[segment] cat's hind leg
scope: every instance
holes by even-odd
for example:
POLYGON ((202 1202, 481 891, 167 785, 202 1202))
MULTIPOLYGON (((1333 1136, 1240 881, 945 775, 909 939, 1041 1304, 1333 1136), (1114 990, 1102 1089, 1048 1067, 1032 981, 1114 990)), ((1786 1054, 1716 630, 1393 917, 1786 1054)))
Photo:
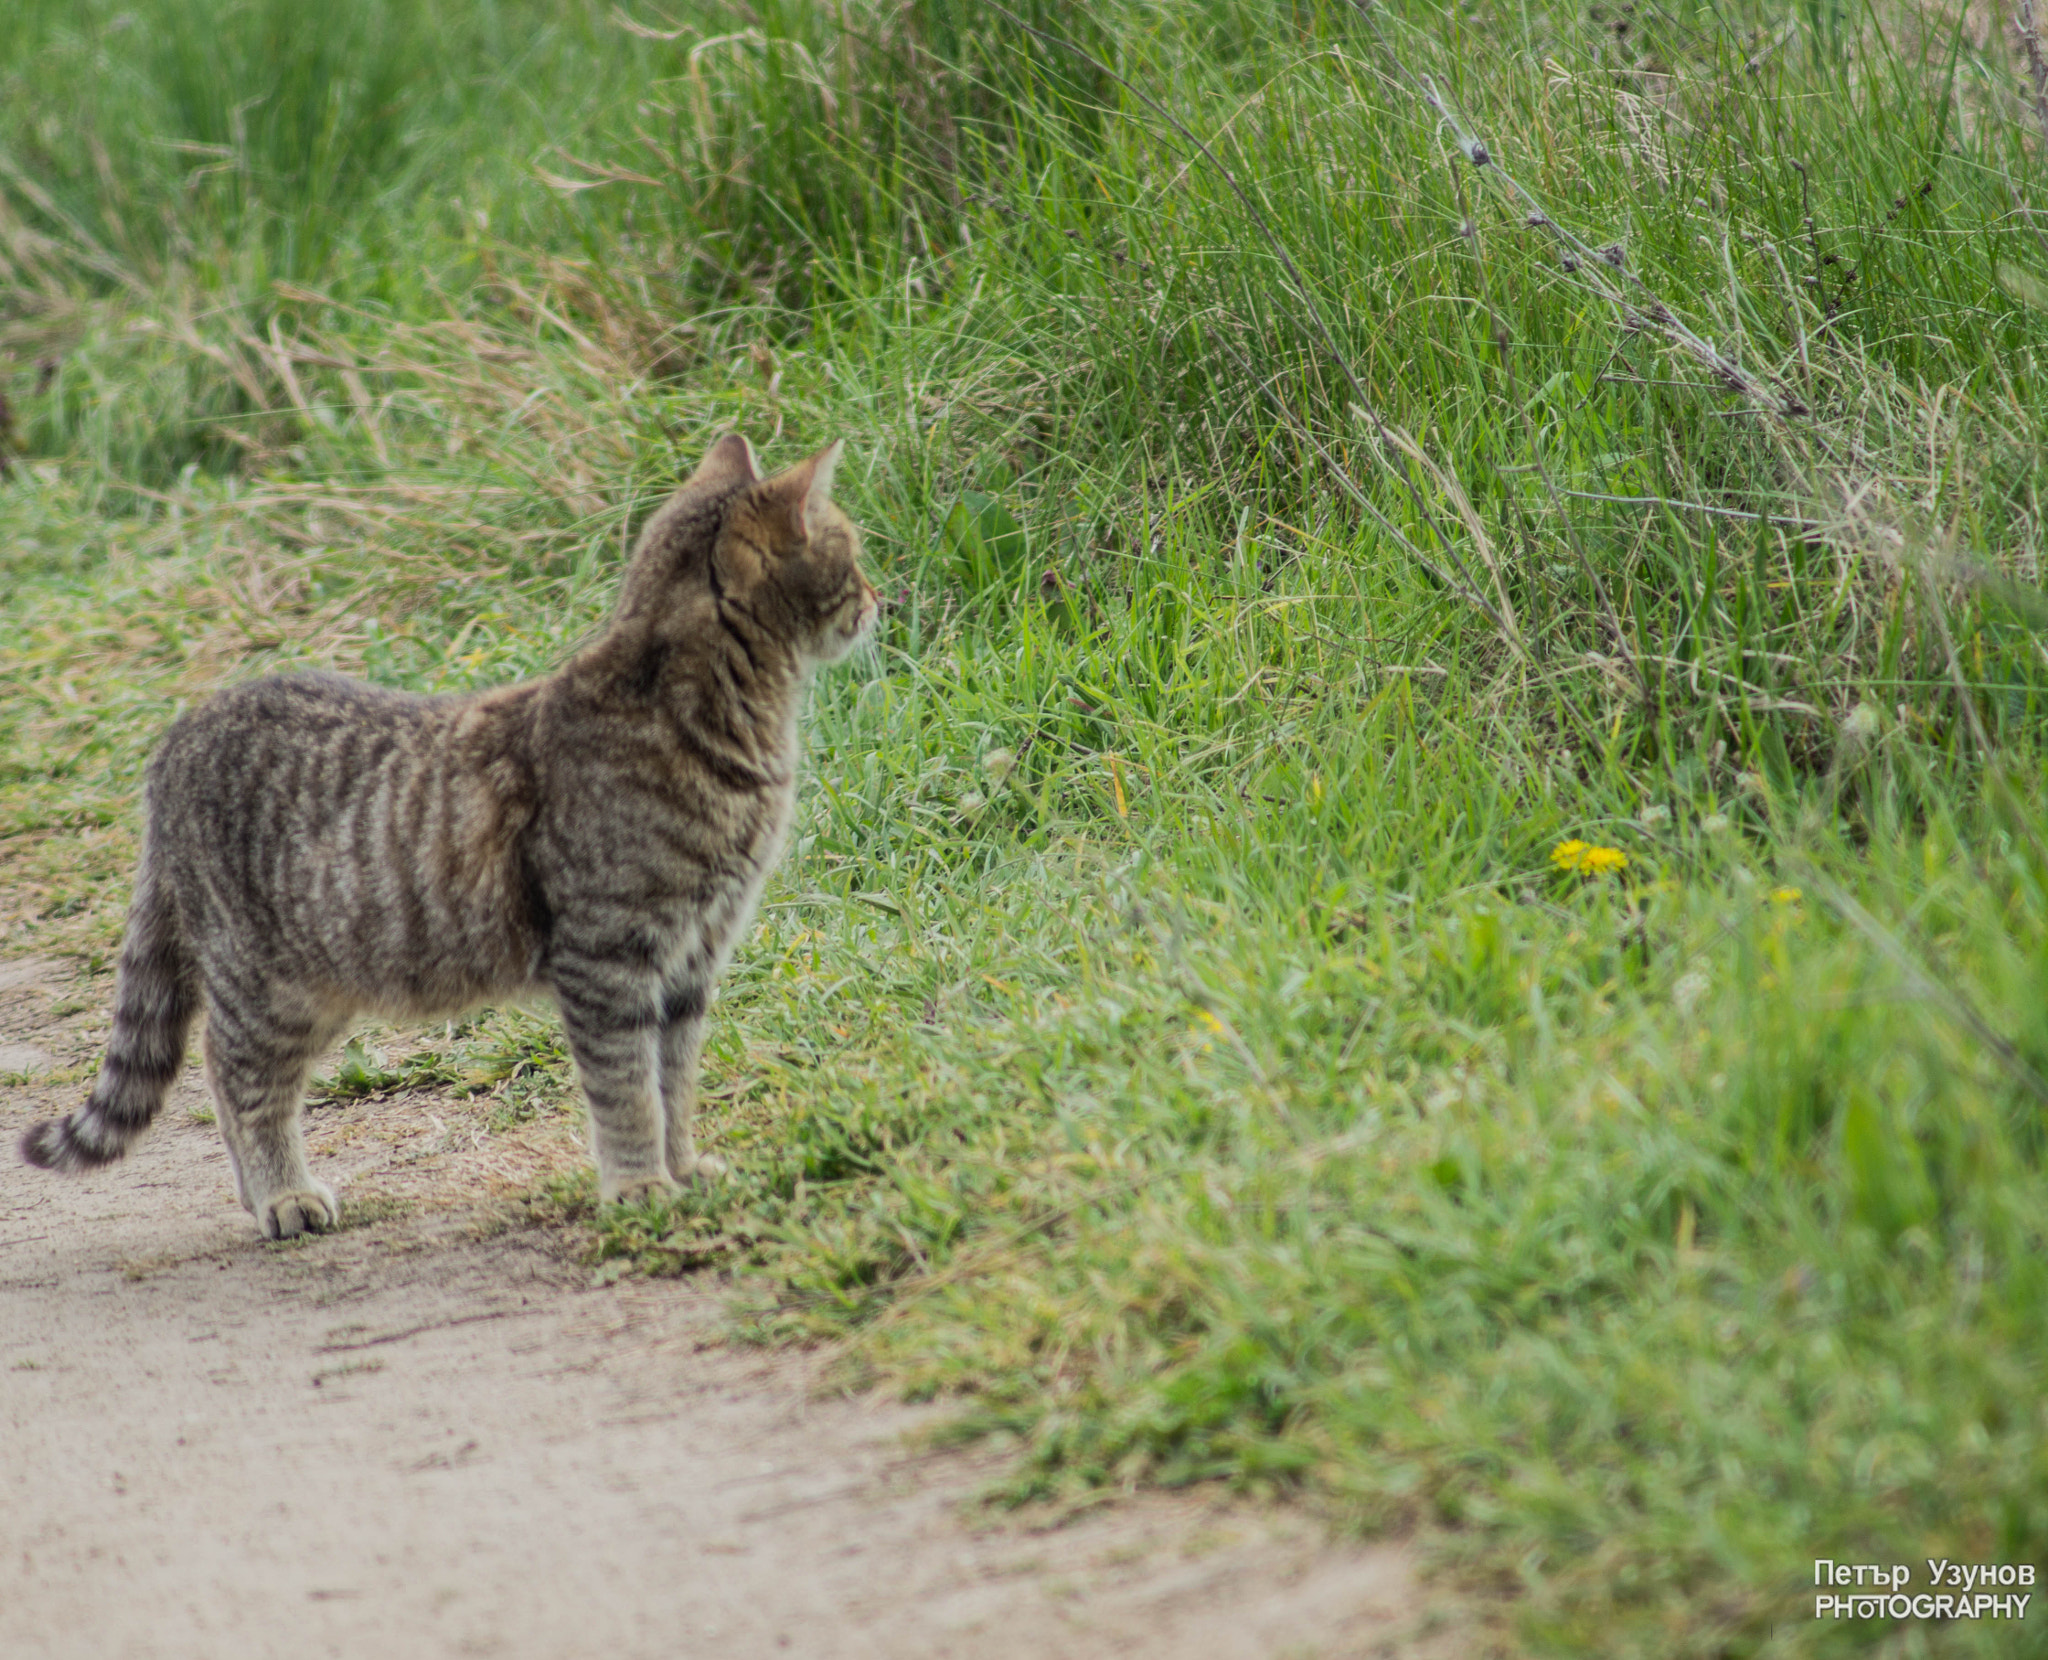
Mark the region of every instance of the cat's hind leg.
POLYGON ((703 1183, 724 1174, 727 1166, 715 1156, 696 1152, 693 1126, 707 994, 701 986, 687 984, 663 995, 660 1052, 660 1080, 665 1124, 664 1151, 668 1172, 679 1183, 703 1183))
POLYGON ((554 988, 588 1107, 601 1200, 629 1202, 669 1191, 672 1185, 664 1160, 664 1127, 657 1082, 657 1017, 650 992, 558 974, 554 988))
POLYGON ((306 1161, 300 1115, 303 1092, 314 1058, 337 1036, 344 1022, 335 1017, 252 1007, 244 998, 211 994, 203 1054, 221 1131, 233 1165, 239 1199, 270 1240, 329 1229, 338 1223, 341 1209, 333 1191, 312 1176, 306 1161))

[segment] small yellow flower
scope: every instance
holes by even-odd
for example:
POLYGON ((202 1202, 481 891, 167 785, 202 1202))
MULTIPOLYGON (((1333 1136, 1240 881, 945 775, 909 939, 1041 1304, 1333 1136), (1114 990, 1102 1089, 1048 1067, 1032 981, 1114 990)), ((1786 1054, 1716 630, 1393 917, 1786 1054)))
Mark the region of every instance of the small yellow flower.
POLYGON ((1800 903, 1803 897, 1802 890, 1796 887, 1782 886, 1773 889, 1769 897, 1773 903, 1782 906, 1794 905, 1800 903))
POLYGON ((1619 849, 1591 844, 1578 839, 1561 842, 1550 854, 1552 864, 1560 870, 1586 875, 1614 873, 1626 868, 1629 862, 1627 855, 1619 849))

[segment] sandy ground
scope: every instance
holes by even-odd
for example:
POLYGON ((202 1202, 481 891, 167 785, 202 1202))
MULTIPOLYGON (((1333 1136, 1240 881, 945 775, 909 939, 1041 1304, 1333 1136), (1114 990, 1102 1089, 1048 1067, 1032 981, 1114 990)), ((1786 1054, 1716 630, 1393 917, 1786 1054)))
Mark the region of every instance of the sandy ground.
POLYGON ((580 1153, 557 1125, 486 1135, 476 1105, 426 1094, 316 1109, 309 1121, 315 1171, 341 1190, 349 1225, 327 1237, 266 1246, 237 1205, 197 1072, 188 1070, 154 1131, 124 1165, 76 1179, 19 1165, 11 1149, 23 1127, 68 1105, 84 1086, 56 1080, 97 1053, 107 986, 80 987, 67 962, 0 961, 0 1654, 114 1657, 812 1656, 1300 1660, 1459 1654, 1458 1625, 1421 1594, 1407 1547, 1335 1545, 1304 1516, 1232 1506, 1213 1496, 1129 1495, 1057 1527, 975 1505, 990 1457, 920 1451, 915 1435, 934 1410, 820 1393, 818 1356, 767 1356, 721 1347, 715 1290, 686 1281, 597 1286, 560 1235, 512 1221, 504 1196, 580 1153))

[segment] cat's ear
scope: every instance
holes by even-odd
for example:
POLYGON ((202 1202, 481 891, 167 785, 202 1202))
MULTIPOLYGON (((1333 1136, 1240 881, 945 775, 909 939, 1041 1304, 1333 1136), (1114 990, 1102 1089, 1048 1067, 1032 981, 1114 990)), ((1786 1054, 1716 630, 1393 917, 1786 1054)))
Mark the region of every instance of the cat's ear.
POLYGON ((829 503, 832 483, 843 449, 843 441, 836 441, 810 457, 787 468, 770 479, 764 487, 770 493, 790 541, 797 544, 805 543, 822 510, 829 503))
POLYGON ((814 519, 829 501, 834 476, 844 448, 844 440, 836 440, 800 465, 809 471, 804 487, 803 512, 807 523, 814 519))
POLYGON ((744 436, 736 432, 727 434, 715 443, 687 482, 685 488, 719 494, 726 494, 759 481, 761 476, 752 446, 744 436))

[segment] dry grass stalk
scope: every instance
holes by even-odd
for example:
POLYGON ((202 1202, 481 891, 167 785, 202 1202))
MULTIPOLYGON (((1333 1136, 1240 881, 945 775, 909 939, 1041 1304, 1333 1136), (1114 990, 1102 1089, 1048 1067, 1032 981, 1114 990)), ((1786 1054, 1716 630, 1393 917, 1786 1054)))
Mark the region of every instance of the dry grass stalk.
POLYGON ((2033 88, 2033 109, 2043 137, 2048 137, 2048 46, 2044 46, 2041 25, 2036 12, 2035 0, 2017 0, 2013 24, 2015 39, 2026 65, 2033 88))

